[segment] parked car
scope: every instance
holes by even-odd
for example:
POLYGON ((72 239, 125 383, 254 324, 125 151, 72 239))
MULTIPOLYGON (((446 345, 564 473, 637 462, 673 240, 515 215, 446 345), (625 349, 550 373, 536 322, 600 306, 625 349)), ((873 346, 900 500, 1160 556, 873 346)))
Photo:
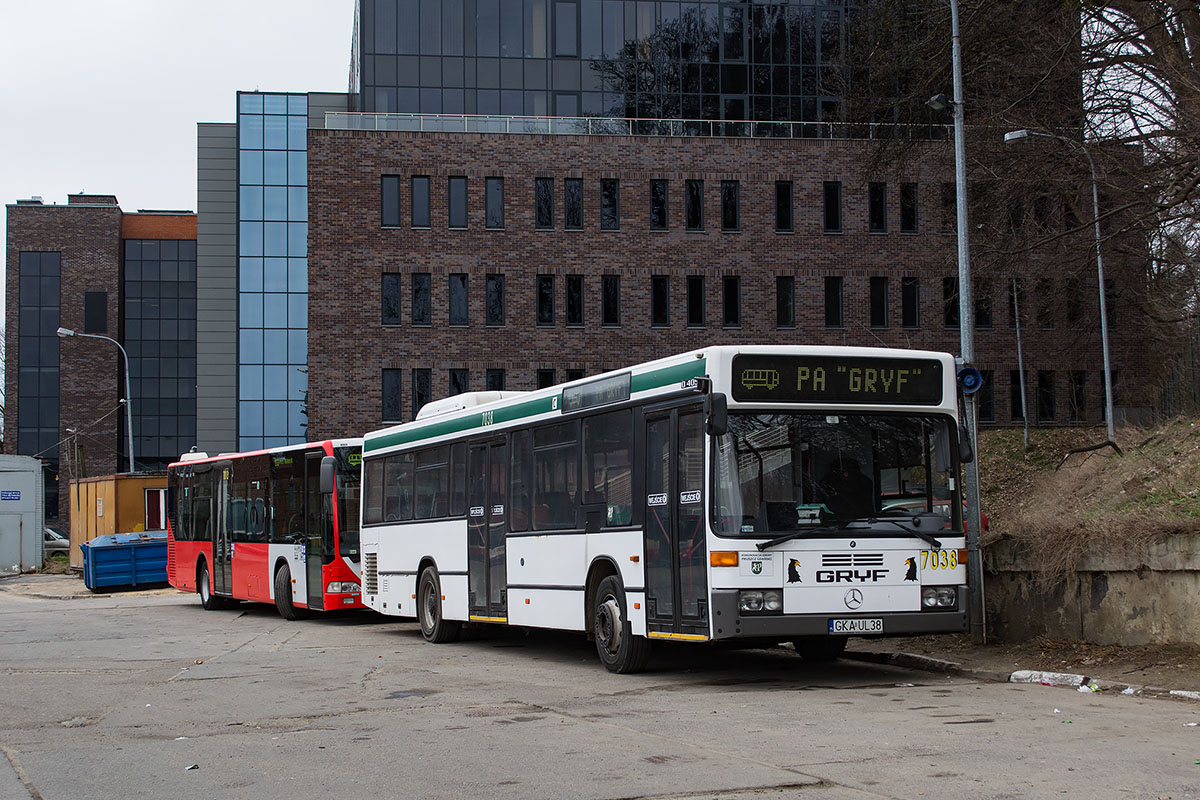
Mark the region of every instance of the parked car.
POLYGON ((69 553, 70 543, 69 538, 58 530, 52 527, 46 526, 43 530, 44 552, 45 557, 57 554, 61 554, 65 555, 69 553))

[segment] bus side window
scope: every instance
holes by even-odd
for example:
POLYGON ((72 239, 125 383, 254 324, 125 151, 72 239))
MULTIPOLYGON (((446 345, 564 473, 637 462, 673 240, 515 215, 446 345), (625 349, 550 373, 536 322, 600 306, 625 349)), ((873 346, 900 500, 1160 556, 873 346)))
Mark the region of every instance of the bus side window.
POLYGON ((304 535, 303 502, 303 460, 291 454, 273 456, 271 468, 270 497, 271 515, 271 543, 288 544, 298 541, 295 537, 304 535))
POLYGON ((605 507, 605 527, 628 525, 632 519, 632 495, 631 474, 632 452, 632 412, 628 408, 585 419, 583 425, 583 446, 584 488, 586 501, 603 503, 605 507))
POLYGON ((385 521, 405 521, 413 519, 413 503, 414 453, 408 452, 388 457, 385 462, 384 479, 384 499, 385 521))
POLYGON ((576 526, 576 499, 578 491, 579 453, 576 422, 570 421, 533 430, 533 526, 535 530, 571 529, 576 526))
POLYGON ((448 455, 448 448, 443 446, 427 449, 419 452, 416 457, 415 504, 414 515, 415 519, 429 519, 447 516, 449 474, 448 455))
POLYGON ((530 474, 532 463, 530 431, 516 431, 512 437, 511 464, 510 479, 511 477, 509 526, 510 530, 520 532, 530 530, 530 503, 531 499, 530 474))
POLYGON ((450 446, 450 496, 449 515, 454 516, 461 516, 465 514, 467 454, 466 443, 460 442, 450 446))
POLYGON ((367 461, 365 472, 365 485, 363 491, 364 504, 363 511, 365 524, 383 522, 383 504, 384 488, 383 481, 384 459, 377 458, 367 461))

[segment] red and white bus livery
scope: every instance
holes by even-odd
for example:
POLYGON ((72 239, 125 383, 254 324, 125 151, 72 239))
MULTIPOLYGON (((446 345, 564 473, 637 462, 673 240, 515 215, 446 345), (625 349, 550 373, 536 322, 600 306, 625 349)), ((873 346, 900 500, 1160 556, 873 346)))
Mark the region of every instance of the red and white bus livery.
POLYGON ((244 453, 225 454, 187 453, 168 470, 168 580, 177 589, 197 592, 205 610, 224 608, 242 600, 275 604, 283 617, 297 620, 312 611, 362 608, 360 585, 359 518, 361 471, 361 439, 324 441, 244 453))

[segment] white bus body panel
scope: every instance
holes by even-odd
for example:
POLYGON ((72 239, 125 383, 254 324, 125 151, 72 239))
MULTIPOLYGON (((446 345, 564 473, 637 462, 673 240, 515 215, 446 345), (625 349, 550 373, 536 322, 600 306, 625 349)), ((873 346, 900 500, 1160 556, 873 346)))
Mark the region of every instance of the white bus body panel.
POLYGON ((383 614, 416 617, 417 567, 424 558, 432 559, 438 570, 443 594, 443 618, 463 621, 468 618, 466 524, 466 520, 442 520, 366 527, 360 532, 362 553, 375 553, 379 592, 374 595, 364 594, 363 603, 383 614))
POLYGON ((271 598, 275 600, 275 586, 274 578, 276 562, 281 558, 287 561, 292 579, 292 601, 294 605, 306 607, 308 598, 307 585, 306 544, 300 543, 273 543, 268 546, 269 566, 271 573, 268 583, 271 598))

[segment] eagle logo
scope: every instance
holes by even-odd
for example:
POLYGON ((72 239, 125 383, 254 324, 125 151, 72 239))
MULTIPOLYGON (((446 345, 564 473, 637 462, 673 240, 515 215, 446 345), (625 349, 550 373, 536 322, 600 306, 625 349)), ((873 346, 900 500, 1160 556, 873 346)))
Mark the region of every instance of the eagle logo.
POLYGON ((788 583, 798 583, 802 582, 798 571, 801 565, 797 559, 793 558, 789 560, 788 569, 788 583))
POLYGON ((910 557, 905 560, 907 571, 904 580, 907 581, 917 581, 917 566, 915 557, 910 557))

